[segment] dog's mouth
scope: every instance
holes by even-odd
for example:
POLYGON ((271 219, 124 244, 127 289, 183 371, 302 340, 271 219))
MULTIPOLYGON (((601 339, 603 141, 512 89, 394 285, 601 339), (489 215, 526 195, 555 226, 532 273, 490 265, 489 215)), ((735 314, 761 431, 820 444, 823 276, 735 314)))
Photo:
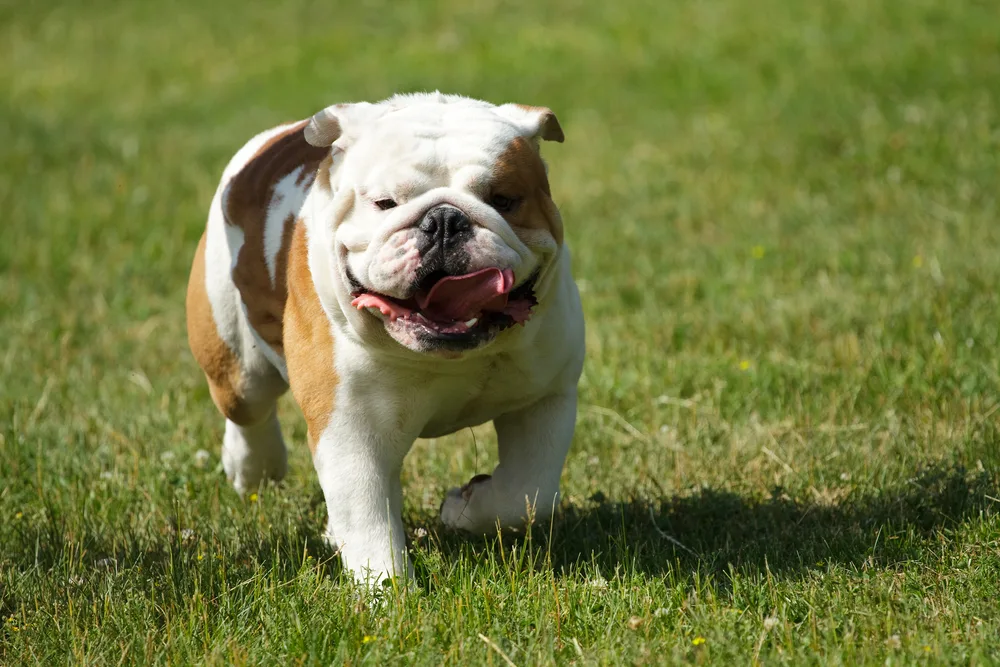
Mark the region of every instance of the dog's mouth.
POLYGON ((463 275, 432 274, 422 281, 420 286, 410 298, 403 300, 368 291, 361 287, 353 292, 351 306, 380 315, 389 323, 417 328, 425 335, 461 343, 473 340, 479 335, 494 334, 517 324, 524 324, 530 319, 532 308, 538 303, 534 291, 537 273, 515 288, 513 270, 492 267, 463 275))

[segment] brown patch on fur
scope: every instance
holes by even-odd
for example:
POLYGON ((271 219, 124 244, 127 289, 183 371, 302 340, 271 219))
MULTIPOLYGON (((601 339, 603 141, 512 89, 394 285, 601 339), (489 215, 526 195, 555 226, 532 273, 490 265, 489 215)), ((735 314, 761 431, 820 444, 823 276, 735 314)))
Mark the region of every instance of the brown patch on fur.
POLYGON ((494 164, 490 182, 490 194, 522 199, 518 207, 504 216, 514 229, 547 230, 560 245, 563 240, 563 229, 561 219, 551 199, 549 184, 544 165, 536 147, 530 140, 520 137, 512 141, 494 164))
POLYGON ((244 240, 232 272, 232 278, 246 306, 248 321, 266 343, 279 354, 283 354, 282 324, 287 292, 286 280, 287 250, 295 224, 295 217, 291 216, 283 222, 282 245, 275 262, 275 277, 273 285, 267 268, 264 241, 268 210, 274 198, 276 184, 300 167, 303 171, 296 180, 296 186, 309 187, 320 163, 330 150, 313 146, 304 141, 303 130, 307 122, 303 121, 269 139, 233 178, 228 185, 223 203, 223 212, 227 223, 243 230, 244 240))
POLYGON ((288 375, 293 394, 307 422, 309 447, 314 454, 320 436, 328 424, 334 408, 334 397, 338 380, 334 365, 334 343, 330 322, 319 300, 308 264, 305 224, 301 222, 295 224, 288 256, 288 297, 284 313, 284 335, 288 375))
POLYGON ((187 327, 189 344, 195 358, 205 373, 213 401, 224 416, 239 425, 251 425, 258 420, 252 408, 243 400, 241 392, 241 371, 239 359, 223 340, 219 337, 205 285, 205 255, 206 237, 203 233, 197 248, 189 279, 186 301, 187 327))
POLYGON ((303 169, 297 177, 295 181, 295 185, 306 189, 310 187, 314 181, 317 175, 315 171, 311 171, 307 169, 303 169))

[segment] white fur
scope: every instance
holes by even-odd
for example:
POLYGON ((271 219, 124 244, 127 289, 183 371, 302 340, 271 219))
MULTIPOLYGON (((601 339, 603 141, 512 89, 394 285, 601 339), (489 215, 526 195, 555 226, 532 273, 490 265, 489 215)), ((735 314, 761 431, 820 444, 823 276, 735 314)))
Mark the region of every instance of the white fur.
POLYGON ((222 460, 224 470, 236 490, 241 494, 256 489, 264 478, 279 480, 283 478, 287 469, 287 454, 276 413, 272 411, 269 416, 259 423, 248 427, 240 426, 227 419, 223 441, 222 460))
MULTIPOLYGON (((314 461, 329 511, 328 535, 340 548, 345 569, 370 582, 409 572, 401 514, 402 492, 399 475, 403 459, 417 437, 435 437, 494 419, 499 439, 500 462, 489 480, 447 493, 441 519, 449 526, 478 532, 522 522, 532 511, 546 518, 558 502, 559 477, 572 438, 576 411, 576 386, 582 367, 584 346, 582 310, 570 269, 569 253, 547 234, 534 234, 528 246, 484 200, 491 162, 518 136, 534 137, 539 124, 530 112, 437 93, 395 97, 376 105, 342 105, 334 109, 341 134, 333 146, 332 195, 319 188, 281 186, 274 217, 297 211, 306 224, 309 269, 333 333, 337 376, 335 410, 318 441, 314 461), (416 269, 411 256, 396 252, 411 247, 412 228, 428 208, 446 202, 461 208, 476 223, 470 271, 491 266, 513 269, 518 283, 542 268, 536 291, 540 301, 527 325, 502 331, 493 342, 471 352, 442 355, 423 353, 415 341, 393 339, 379 318, 351 307, 352 296, 344 282, 345 263, 370 290, 404 297, 416 269), (383 212, 371 203, 388 195, 400 206, 383 212)), ((208 287, 220 333, 237 345, 247 364, 271 363, 283 380, 286 368, 263 349, 250 349, 246 322, 228 272, 241 241, 233 231, 226 237, 217 193, 209 223, 208 287)), ((227 428, 227 472, 244 470, 248 461, 275 455, 274 436, 280 437, 276 419, 254 441, 243 432, 227 428)), ((232 161, 219 192, 235 171, 276 129, 254 139, 232 161)), ((281 235, 268 216, 267 252, 277 252, 281 235)), ((239 487, 254 475, 229 472, 239 487)), ((272 281, 276 261, 268 257, 272 281)))

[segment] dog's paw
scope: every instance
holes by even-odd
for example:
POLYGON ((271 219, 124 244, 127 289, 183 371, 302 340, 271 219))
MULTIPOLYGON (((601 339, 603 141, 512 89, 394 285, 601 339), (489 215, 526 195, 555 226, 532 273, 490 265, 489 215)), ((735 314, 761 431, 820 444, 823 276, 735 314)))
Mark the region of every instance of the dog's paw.
POLYGON ((351 579, 358 587, 358 592, 375 593, 380 591, 401 590, 414 591, 418 588, 415 582, 413 567, 405 550, 396 555, 371 553, 361 545, 362 548, 349 548, 345 542, 337 538, 329 526, 322 536, 323 541, 339 556, 343 570, 343 575, 351 579))
POLYGON ((466 484, 459 488, 454 488, 448 491, 441 505, 440 512, 441 521, 447 527, 474 533, 485 533, 496 527, 496 517, 492 516, 485 520, 480 516, 482 503, 481 496, 485 490, 484 485, 489 485, 491 481, 491 475, 480 474, 475 476, 466 484), (478 490, 480 495, 475 495, 478 490))
POLYGON ((244 432, 237 428, 232 428, 228 425, 224 436, 221 457, 222 464, 227 477, 237 492, 242 495, 254 491, 264 482, 276 482, 283 479, 287 471, 287 455, 285 446, 279 431, 275 434, 268 434, 270 437, 249 442, 244 432))
POLYGON ((287 471, 287 462, 276 458, 271 460, 261 461, 235 455, 224 448, 221 456, 224 470, 228 479, 232 484, 234 489, 241 495, 255 491, 264 483, 282 481, 287 471))

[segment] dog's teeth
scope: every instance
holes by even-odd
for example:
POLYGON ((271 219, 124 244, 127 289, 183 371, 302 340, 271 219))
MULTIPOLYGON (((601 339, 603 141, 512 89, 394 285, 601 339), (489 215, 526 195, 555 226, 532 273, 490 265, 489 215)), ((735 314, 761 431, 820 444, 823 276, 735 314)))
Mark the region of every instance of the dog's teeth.
POLYGON ((471 328, 477 324, 478 320, 478 318, 472 318, 464 323, 466 327, 471 328))

